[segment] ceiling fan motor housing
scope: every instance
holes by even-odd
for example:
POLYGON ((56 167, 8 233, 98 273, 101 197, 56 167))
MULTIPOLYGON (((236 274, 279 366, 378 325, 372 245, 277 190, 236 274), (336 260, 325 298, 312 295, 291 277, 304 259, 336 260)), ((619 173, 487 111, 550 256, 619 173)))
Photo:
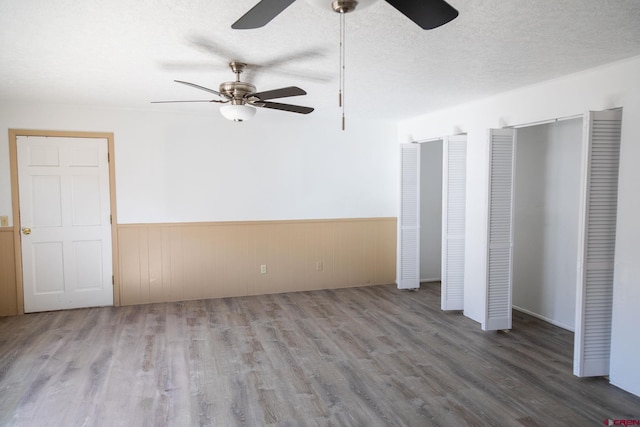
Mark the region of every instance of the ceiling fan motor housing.
POLYGON ((250 95, 256 92, 256 87, 252 84, 240 81, 240 75, 244 70, 248 64, 238 61, 231 61, 229 65, 231 69, 236 75, 236 82, 225 82, 219 85, 219 91, 230 99, 232 105, 244 105, 249 95, 250 95))
POLYGON ((252 84, 239 81, 234 82, 225 82, 219 85, 219 92, 226 95, 231 101, 231 104, 236 105, 242 105, 245 103, 247 96, 256 92, 256 87, 252 84))

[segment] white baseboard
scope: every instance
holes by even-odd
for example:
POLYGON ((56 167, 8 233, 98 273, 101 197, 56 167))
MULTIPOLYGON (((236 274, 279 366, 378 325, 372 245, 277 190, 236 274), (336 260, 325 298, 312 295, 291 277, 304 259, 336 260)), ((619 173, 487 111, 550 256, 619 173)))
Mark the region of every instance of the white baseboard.
POLYGON ((549 323, 553 325, 570 331, 575 332, 574 328, 561 322, 551 319, 539 314, 523 308, 513 305, 513 309, 520 311, 531 316, 539 319, 549 323))

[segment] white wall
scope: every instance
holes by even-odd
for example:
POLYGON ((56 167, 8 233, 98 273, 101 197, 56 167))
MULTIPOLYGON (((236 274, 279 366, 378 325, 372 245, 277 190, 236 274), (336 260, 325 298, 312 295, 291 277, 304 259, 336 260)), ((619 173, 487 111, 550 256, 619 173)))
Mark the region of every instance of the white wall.
POLYGON ((251 121, 236 123, 223 119, 215 109, 207 109, 207 113, 168 112, 51 105, 0 104, 0 215, 11 215, 11 203, 7 128, 114 132, 118 223, 129 223, 341 218, 396 216, 398 185, 398 153, 393 125, 376 122, 359 122, 352 120, 347 131, 339 131, 339 117, 303 116, 261 109, 251 121))
POLYGON ((443 145, 442 141, 421 143, 420 197, 420 281, 436 281, 441 279, 441 257, 442 245, 441 241, 442 221, 442 167, 443 145))
POLYGON ((576 280, 578 248, 578 233, 582 139, 582 119, 573 119, 550 124, 522 128, 517 130, 514 214, 513 306, 542 318, 556 325, 573 331, 575 326, 576 280))
POLYGON ((401 122, 398 127, 398 142, 427 139, 459 132, 468 133, 468 157, 466 231, 465 300, 465 314, 478 322, 483 321, 486 296, 486 270, 487 173, 488 158, 487 128, 522 124, 579 114, 589 110, 601 110, 619 107, 624 107, 621 142, 621 156, 616 249, 610 377, 612 383, 640 396, 640 370, 637 366, 640 342, 637 326, 640 322, 640 234, 640 198, 637 193, 640 180, 640 94, 640 56, 635 58, 519 89, 475 102, 420 116, 401 122))

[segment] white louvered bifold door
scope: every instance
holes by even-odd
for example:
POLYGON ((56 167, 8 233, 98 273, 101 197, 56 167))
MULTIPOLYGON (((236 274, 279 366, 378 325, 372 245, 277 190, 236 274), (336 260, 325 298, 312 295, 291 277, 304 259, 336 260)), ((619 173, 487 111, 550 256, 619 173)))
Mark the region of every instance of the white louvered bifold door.
POLYGON ((441 284, 441 310, 462 310, 464 306, 464 272, 465 250, 465 212, 466 190, 466 165, 467 139, 466 135, 458 135, 445 138, 443 142, 443 191, 442 214, 442 245, 441 284))
POLYGON ((618 176, 622 111, 588 112, 585 122, 583 153, 583 180, 581 206, 582 211, 579 234, 579 249, 575 336, 574 343, 574 374, 578 376, 597 376, 608 375, 609 371, 613 285, 614 254, 616 231, 618 176))
POLYGON ((400 205, 398 222, 397 275, 397 288, 402 289, 414 289, 419 288, 420 266, 420 144, 401 144, 400 187, 400 205))
POLYGON ((489 171, 488 241, 487 260, 487 293, 485 317, 485 321, 482 326, 482 330, 493 330, 510 329, 512 320, 512 257, 513 235, 513 201, 515 145, 515 131, 511 129, 491 129, 489 136, 490 140, 489 171))

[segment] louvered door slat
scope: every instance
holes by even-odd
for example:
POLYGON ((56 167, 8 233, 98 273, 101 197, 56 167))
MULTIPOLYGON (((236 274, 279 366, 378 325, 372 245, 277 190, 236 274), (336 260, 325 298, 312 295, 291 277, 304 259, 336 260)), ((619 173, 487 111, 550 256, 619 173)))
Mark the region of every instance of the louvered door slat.
POLYGON ((513 220, 513 190, 515 146, 514 141, 514 130, 490 130, 489 201, 487 272, 487 301, 485 322, 482 326, 483 330, 511 329, 512 250, 513 220))
POLYGON ((464 306, 465 222, 466 190, 466 156, 467 144, 466 135, 459 135, 445 138, 443 142, 443 191, 442 234, 441 303, 442 310, 462 310, 464 306))
POLYGON ((400 149, 401 170, 400 189, 400 205, 398 223, 398 237, 397 286, 401 289, 412 289, 419 288, 420 244, 420 144, 401 144, 400 149))
POLYGON ((584 166, 585 185, 583 185, 582 206, 584 212, 581 222, 580 238, 581 246, 577 291, 578 299, 576 310, 576 327, 574 357, 574 374, 580 376, 594 376, 607 375, 609 371, 609 357, 611 337, 611 318, 613 291, 613 276, 617 206, 618 170, 620 146, 621 112, 617 111, 589 112, 585 121, 584 166))

